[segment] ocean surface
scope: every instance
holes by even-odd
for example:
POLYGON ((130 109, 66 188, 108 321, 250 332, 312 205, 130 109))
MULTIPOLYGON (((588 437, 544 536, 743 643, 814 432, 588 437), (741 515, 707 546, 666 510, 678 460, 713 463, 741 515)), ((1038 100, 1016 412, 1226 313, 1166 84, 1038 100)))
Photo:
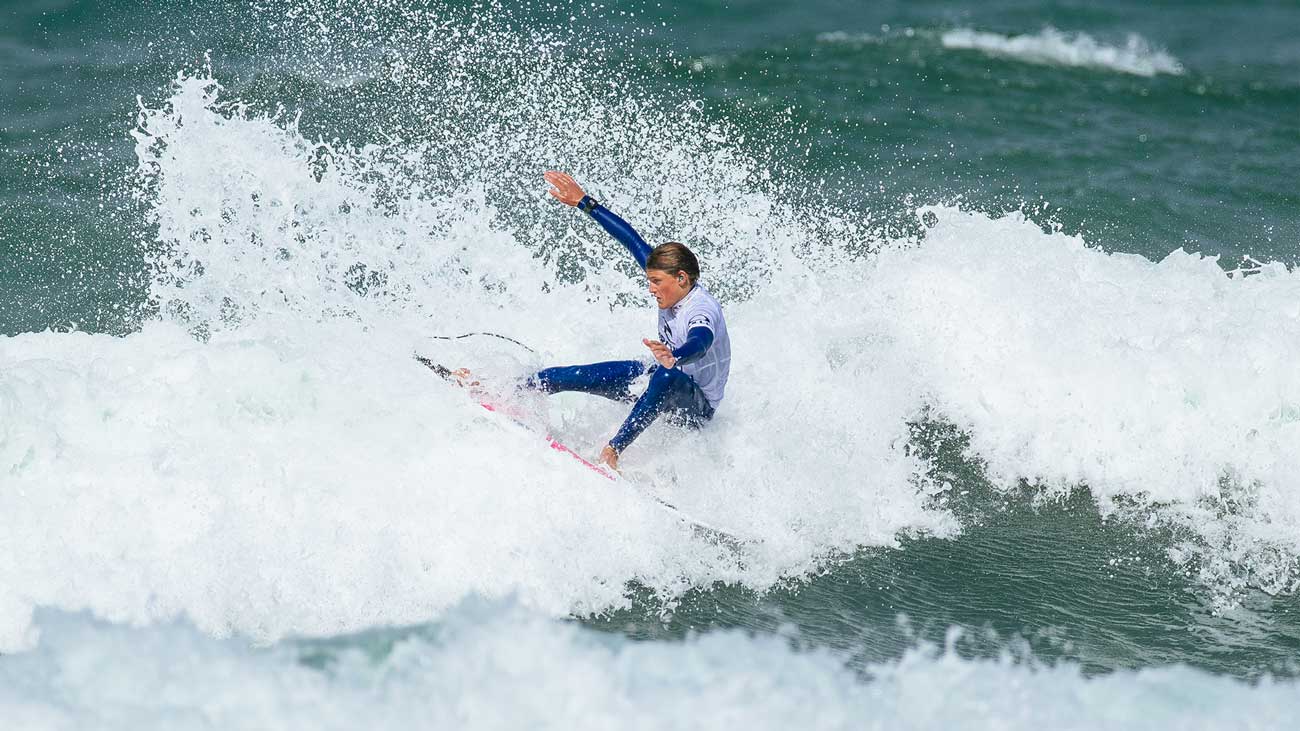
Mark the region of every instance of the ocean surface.
MULTIPOLYGON (((1300 707, 1300 6, 1292 2, 674 2, 77 2, 38 0, 0 6, 0 727, 17 729, 350 728, 1292 728, 1300 707), (434 377, 410 356, 420 352, 502 384, 541 366, 640 356, 656 315, 635 263, 595 225, 545 195, 543 170, 565 169, 652 241, 687 241, 726 311, 735 357, 726 399, 712 424, 695 434, 656 424, 622 456, 627 481, 607 481, 434 377), (736 536, 723 541, 661 509, 650 494, 736 536)), ((567 394, 516 404, 556 437, 591 457, 619 425, 627 406, 567 394)))

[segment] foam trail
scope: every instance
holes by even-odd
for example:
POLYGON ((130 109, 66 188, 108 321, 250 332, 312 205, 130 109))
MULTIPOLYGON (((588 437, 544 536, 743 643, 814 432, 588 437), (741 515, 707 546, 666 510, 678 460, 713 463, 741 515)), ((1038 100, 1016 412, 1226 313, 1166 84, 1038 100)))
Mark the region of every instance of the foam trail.
MULTIPOLYGON (((3 497, 7 546, 0 565, 5 591, 4 646, 21 643, 32 605, 92 608, 98 615, 139 624, 185 614, 207 631, 270 639, 289 632, 330 633, 375 623, 412 622, 427 618, 468 592, 495 594, 516 591, 537 606, 561 613, 621 604, 623 582, 645 572, 649 584, 675 585, 699 569, 710 550, 691 546, 688 532, 606 481, 574 470, 530 435, 493 420, 453 389, 433 388, 427 372, 403 353, 376 352, 343 360, 289 341, 249 340, 202 345, 172 326, 156 325, 123 340, 102 336, 25 336, 5 343, 6 487, 3 497), (656 545, 678 552, 684 563, 655 552, 656 545)), ((349 342, 346 330, 338 329, 322 336, 349 342)))
MULTIPOLYGON (((830 485, 811 501, 779 476, 759 477, 771 462, 741 464, 726 478, 709 461, 741 458, 746 433, 714 435, 686 467, 706 476, 692 509, 714 505, 737 528, 766 540, 743 559, 702 539, 636 494, 587 471, 534 436, 484 411, 411 360, 405 342, 390 346, 345 323, 277 335, 197 342, 174 325, 155 324, 130 337, 36 334, 7 339, 0 350, 0 403, 5 415, 0 451, 7 487, 0 495, 6 549, 0 557, 0 583, 7 587, 0 613, 0 639, 7 651, 33 642, 30 619, 34 606, 86 608, 115 621, 147 624, 184 614, 206 632, 272 640, 290 633, 328 634, 371 626, 428 620, 469 594, 516 595, 528 605, 553 614, 584 613, 628 605, 625 582, 636 581, 666 597, 717 581, 745 583, 757 589, 815 568, 830 546, 892 541, 897 530, 944 526, 941 513, 930 519, 909 484, 864 479, 830 485), (876 502, 860 489, 873 484, 894 497, 876 502)), ((665 429, 653 436, 662 443, 680 438, 665 429)))
POLYGON ((900 727, 924 729, 981 728, 1283 728, 1300 709, 1295 683, 1264 681, 1255 686, 1179 667, 1084 678, 1073 665, 1037 669, 1003 660, 965 660, 951 652, 916 649, 897 662, 868 668, 872 681, 846 668, 841 658, 826 652, 793 650, 785 638, 720 631, 678 643, 639 643, 556 622, 511 606, 469 606, 455 612, 428 637, 408 636, 376 662, 359 649, 336 649, 326 671, 299 664, 293 644, 257 651, 236 643, 212 640, 181 624, 140 629, 101 625, 76 615, 42 614, 42 644, 29 653, 0 657, 0 717, 27 731, 79 728, 127 729, 252 728, 327 729, 342 728, 717 728, 719 718, 752 729, 825 728, 900 727))
POLYGON ((941 42, 945 48, 960 50, 978 50, 988 55, 1038 64, 1100 69, 1150 77, 1159 74, 1181 75, 1185 72, 1182 64, 1167 52, 1153 47, 1139 35, 1130 33, 1124 46, 1111 46, 1099 42, 1086 33, 1066 33, 1047 26, 1037 34, 1010 36, 964 28, 950 30, 942 33, 941 42))

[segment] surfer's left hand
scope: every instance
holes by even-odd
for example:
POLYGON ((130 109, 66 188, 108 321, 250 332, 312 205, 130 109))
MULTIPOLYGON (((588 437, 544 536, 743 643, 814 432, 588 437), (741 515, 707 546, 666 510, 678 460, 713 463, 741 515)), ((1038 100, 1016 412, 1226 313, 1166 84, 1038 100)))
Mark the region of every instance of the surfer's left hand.
POLYGON ((557 171, 548 171, 543 174, 546 182, 553 186, 548 193, 569 206, 576 206, 586 194, 579 184, 568 174, 557 171))
POLYGON ((665 368, 670 369, 675 366, 677 359, 666 345, 659 341, 654 341, 647 339, 643 339, 643 344, 647 346, 651 351, 656 360, 665 368))

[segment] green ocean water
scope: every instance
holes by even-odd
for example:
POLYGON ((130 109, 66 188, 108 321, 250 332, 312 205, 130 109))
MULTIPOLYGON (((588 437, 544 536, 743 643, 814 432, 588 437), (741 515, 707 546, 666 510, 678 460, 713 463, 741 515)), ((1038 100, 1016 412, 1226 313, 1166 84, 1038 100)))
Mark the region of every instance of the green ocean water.
MULTIPOLYGON (((790 182, 784 190, 811 217, 824 209, 853 210, 884 232, 908 233, 918 206, 950 203, 992 215, 1022 209, 1043 226, 1079 234, 1098 247, 1157 260, 1180 248, 1218 257, 1226 270, 1253 260, 1300 264, 1300 189, 1296 184, 1300 129, 1300 7, 1294 3, 1109 2, 868 3, 747 1, 528 6, 497 13, 508 25, 551 28, 569 42, 576 83, 597 85, 614 68, 652 97, 699 102, 705 114, 732 124, 790 182), (956 32, 987 33, 985 48, 956 48, 956 32), (1016 38, 1036 39, 1035 47, 1015 49, 1016 38)), ((794 578, 762 595, 730 586, 696 587, 669 607, 648 594, 626 610, 579 619, 587 625, 637 640, 662 641, 730 627, 794 636, 799 643, 842 651, 865 663, 894 659, 919 641, 942 645, 954 627, 964 630, 954 646, 966 656, 1022 655, 1038 662, 1075 661, 1088 673, 1179 664, 1249 679, 1300 673, 1300 603, 1294 591, 1267 593, 1251 586, 1222 601, 1166 550, 1184 537, 1131 516, 1103 518, 1084 486, 1052 499, 994 490, 958 435, 931 424, 911 445, 930 454, 935 474, 945 475, 966 530, 952 541, 905 535, 898 546, 829 557, 822 575, 794 578)), ((343 11, 327 3, 271 4, 250 9, 205 3, 7 3, 0 20, 0 335, 63 329, 128 334, 147 316, 152 232, 137 180, 133 129, 140 99, 156 106, 177 74, 210 67, 228 94, 264 111, 284 107, 308 137, 365 144, 421 130, 412 91, 382 78, 340 79, 334 72, 382 68, 399 15, 364 31, 340 27, 344 42, 282 33, 267 22, 297 8, 326 17, 343 11)), ((574 141, 599 156, 601 139, 574 141)), ((474 7, 461 5, 447 12, 473 18, 474 7)), ((390 637, 343 640, 383 645, 390 637)))
MULTIPOLYGON (((792 9, 781 3, 675 4, 657 9, 615 5, 574 21, 571 32, 615 27, 632 39, 593 62, 596 69, 610 60, 640 66, 646 83, 715 104, 718 114, 761 129, 779 111, 790 110, 793 129, 805 130, 800 174, 818 183, 815 196, 889 217, 916 203, 959 200, 982 210, 1044 209, 1067 230, 1086 232, 1097 245, 1158 259, 1178 247, 1221 256, 1232 265, 1243 255, 1293 263, 1300 234, 1292 157, 1300 136, 1294 6, 1287 3, 1212 4, 1046 3, 920 3, 816 3, 792 9), (1011 36, 1037 33, 1048 26, 1123 47, 1129 34, 1139 34, 1181 61, 1183 73, 1150 76, 1037 63, 942 47, 941 34, 958 27, 1011 36)), ((82 323, 90 330, 129 327, 116 309, 138 267, 130 222, 138 217, 116 188, 135 164, 127 134, 138 96, 154 97, 176 70, 201 63, 206 52, 236 94, 306 111, 308 130, 347 134, 346 96, 298 73, 276 73, 310 50, 265 37, 249 24, 253 13, 162 3, 16 4, 7 10, 0 133, 4 134, 4 218, 0 230, 7 251, 30 255, 21 269, 8 271, 2 331, 12 333, 82 323), (55 261, 78 261, 77 282, 51 266, 55 261)))

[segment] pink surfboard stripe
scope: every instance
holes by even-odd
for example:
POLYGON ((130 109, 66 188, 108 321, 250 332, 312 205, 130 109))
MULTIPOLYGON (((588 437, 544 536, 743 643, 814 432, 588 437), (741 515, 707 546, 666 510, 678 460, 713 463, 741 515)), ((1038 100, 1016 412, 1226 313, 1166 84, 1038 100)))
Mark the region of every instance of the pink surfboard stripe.
MULTIPOLYGON (((547 434, 545 437, 552 448, 570 456, 590 469, 611 480, 615 479, 608 472, 600 467, 584 458, 572 449, 561 443, 547 434)), ((480 402, 481 406, 491 412, 497 413, 498 409, 492 404, 485 402, 480 402)))

